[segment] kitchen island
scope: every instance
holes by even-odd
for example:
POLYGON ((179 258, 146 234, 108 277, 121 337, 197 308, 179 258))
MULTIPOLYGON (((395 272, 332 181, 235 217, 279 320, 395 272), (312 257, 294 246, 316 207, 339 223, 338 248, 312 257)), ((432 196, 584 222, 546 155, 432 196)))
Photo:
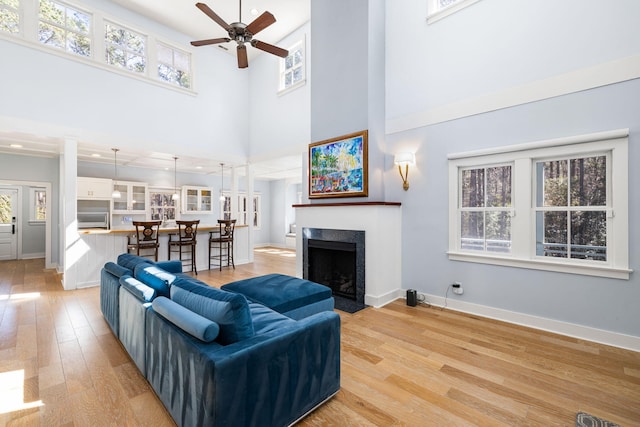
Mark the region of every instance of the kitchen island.
MULTIPOLYGON (((72 259, 66 260, 74 266, 78 288, 100 285, 100 270, 106 262, 116 260, 118 255, 127 252, 128 237, 135 234, 135 227, 120 227, 109 230, 105 229, 87 229, 77 230, 78 238, 73 244, 71 253, 72 259)), ((196 266, 198 271, 209 269, 208 255, 209 231, 219 231, 218 225, 202 225, 198 225, 196 252, 196 266)), ((234 259, 236 265, 249 263, 248 227, 245 225, 235 226, 234 247, 234 259)), ((168 260, 168 246, 169 234, 179 232, 176 226, 165 227, 161 226, 159 236, 158 261, 168 260)), ((171 258, 175 260, 178 254, 173 253, 171 258)))

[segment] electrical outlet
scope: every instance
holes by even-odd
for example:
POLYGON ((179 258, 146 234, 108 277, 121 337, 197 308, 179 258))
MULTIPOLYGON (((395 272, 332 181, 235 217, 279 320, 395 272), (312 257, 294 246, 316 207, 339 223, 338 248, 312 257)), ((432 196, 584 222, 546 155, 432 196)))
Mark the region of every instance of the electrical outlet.
POLYGON ((455 282, 451 285, 453 289, 453 293, 457 295, 461 295, 463 294, 463 290, 461 282, 455 282))

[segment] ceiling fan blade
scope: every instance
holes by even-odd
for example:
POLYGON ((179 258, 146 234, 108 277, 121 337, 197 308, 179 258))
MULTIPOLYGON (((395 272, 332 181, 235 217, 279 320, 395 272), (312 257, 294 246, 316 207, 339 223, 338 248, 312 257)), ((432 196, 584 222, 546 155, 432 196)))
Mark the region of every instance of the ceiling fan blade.
POLYGON ((247 68, 248 66, 247 50, 245 45, 239 45, 238 44, 237 49, 238 68, 247 68))
POLYGON ((246 27, 246 31, 247 31, 254 35, 276 22, 276 19, 270 12, 266 11, 257 18, 246 27))
POLYGON ((203 12, 227 31, 231 28, 229 24, 227 23, 211 9, 205 4, 203 3, 196 3, 196 7, 197 7, 203 12))
POLYGON ((191 45, 196 46, 201 46, 215 44, 223 43, 231 41, 231 39, 227 38, 218 38, 214 39, 209 39, 194 41, 191 42, 191 45))
POLYGON ((275 55, 284 58, 288 57, 289 51, 278 47, 255 39, 251 41, 252 46, 256 48, 275 55))

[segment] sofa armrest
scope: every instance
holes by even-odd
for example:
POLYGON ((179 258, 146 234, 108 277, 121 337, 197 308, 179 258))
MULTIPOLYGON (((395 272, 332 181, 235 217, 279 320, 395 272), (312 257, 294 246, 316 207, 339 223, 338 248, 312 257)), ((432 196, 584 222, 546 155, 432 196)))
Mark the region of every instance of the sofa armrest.
POLYGON ((166 407, 179 425, 237 426, 264 425, 282 426, 291 424, 338 391, 340 387, 340 316, 334 312, 322 312, 273 331, 225 346, 214 343, 206 344, 172 326, 151 309, 147 316, 147 378, 166 407))

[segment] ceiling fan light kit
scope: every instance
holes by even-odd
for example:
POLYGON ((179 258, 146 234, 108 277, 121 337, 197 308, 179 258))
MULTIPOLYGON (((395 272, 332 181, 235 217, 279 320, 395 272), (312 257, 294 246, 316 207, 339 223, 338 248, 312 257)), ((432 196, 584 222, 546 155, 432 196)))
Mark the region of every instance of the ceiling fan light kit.
POLYGON ((253 47, 268 53, 284 58, 288 57, 288 51, 277 46, 255 39, 253 39, 254 35, 276 22, 275 17, 268 11, 264 12, 248 25, 242 23, 242 1, 240 0, 239 5, 239 22, 234 22, 229 24, 225 21, 204 3, 196 3, 196 7, 208 16, 215 22, 228 32, 228 37, 200 40, 190 42, 194 46, 201 46, 224 43, 231 41, 236 41, 237 45, 237 59, 239 68, 248 68, 248 61, 246 47, 247 42, 253 47))

